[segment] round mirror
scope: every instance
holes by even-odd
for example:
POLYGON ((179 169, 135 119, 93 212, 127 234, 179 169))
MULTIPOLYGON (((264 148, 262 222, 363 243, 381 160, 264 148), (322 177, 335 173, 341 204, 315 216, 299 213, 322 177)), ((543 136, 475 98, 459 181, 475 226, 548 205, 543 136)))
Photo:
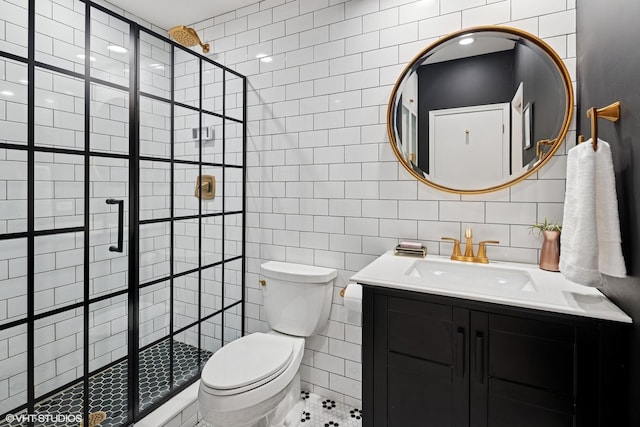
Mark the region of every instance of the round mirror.
POLYGON ((551 47, 534 35, 513 28, 489 26, 469 28, 449 35, 429 46, 414 58, 398 78, 391 95, 387 115, 388 134, 396 156, 409 172, 424 183, 444 191, 465 194, 476 194, 499 190, 525 179, 547 163, 564 139, 573 113, 573 92, 569 74, 561 59, 551 47))

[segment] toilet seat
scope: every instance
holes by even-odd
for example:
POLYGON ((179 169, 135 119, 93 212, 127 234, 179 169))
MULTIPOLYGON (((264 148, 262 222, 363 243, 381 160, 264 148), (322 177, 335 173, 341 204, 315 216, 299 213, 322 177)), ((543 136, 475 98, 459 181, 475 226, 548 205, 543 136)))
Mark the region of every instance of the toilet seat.
POLYGON ((253 333, 234 341, 218 350, 206 363, 201 375, 202 384, 209 394, 223 396, 238 394, 254 389, 271 381, 280 376, 289 366, 294 358, 295 340, 290 337, 275 334, 253 333))

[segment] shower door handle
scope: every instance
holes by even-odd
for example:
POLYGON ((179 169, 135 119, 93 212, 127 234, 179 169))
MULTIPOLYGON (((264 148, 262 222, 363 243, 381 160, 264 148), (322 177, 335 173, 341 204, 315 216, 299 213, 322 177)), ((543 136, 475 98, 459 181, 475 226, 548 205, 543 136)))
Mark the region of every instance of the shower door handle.
POLYGON ((108 251, 114 252, 118 252, 123 253, 123 234, 124 212, 124 200, 112 199, 107 199, 106 203, 110 205, 114 204, 118 204, 118 241, 117 246, 110 246, 108 251))

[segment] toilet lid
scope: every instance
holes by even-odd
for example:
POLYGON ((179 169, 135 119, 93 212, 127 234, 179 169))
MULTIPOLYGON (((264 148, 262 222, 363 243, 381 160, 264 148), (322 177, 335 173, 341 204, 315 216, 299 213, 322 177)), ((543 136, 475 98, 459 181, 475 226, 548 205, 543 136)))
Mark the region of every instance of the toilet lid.
POLYGON ((221 390, 229 390, 247 386, 261 381, 281 372, 291 362, 293 355, 293 341, 281 336, 259 333, 253 333, 232 342, 218 350, 207 362, 201 374, 201 380, 210 388, 221 390))

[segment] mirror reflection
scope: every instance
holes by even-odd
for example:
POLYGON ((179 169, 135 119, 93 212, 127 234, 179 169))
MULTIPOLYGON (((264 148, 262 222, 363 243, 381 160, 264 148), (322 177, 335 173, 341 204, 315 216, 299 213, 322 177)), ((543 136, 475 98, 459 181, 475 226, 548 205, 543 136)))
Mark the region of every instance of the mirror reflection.
POLYGON ((431 185, 454 192, 483 192, 497 189, 526 177, 545 162, 557 148, 566 132, 572 110, 572 92, 568 73, 555 53, 539 39, 517 30, 495 27, 482 27, 456 33, 428 48, 406 68, 393 92, 389 111, 390 137, 399 158, 414 175, 431 185))

